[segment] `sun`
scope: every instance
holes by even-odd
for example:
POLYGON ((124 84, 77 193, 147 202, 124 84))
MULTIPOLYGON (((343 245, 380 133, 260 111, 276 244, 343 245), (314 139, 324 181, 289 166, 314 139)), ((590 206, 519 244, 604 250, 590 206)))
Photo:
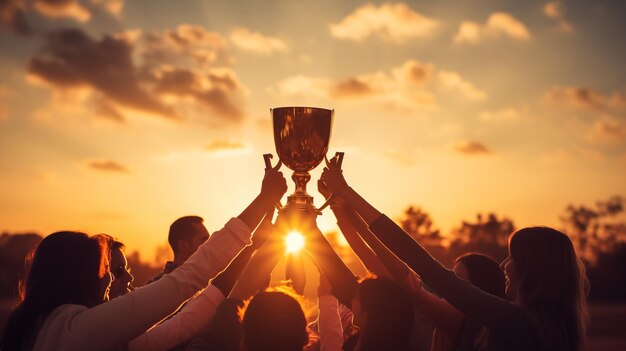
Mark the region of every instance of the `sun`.
POLYGON ((286 248, 287 253, 292 253, 294 254, 299 252, 303 248, 305 243, 305 239, 303 235, 299 232, 295 231, 291 231, 285 236, 285 240, 286 248))

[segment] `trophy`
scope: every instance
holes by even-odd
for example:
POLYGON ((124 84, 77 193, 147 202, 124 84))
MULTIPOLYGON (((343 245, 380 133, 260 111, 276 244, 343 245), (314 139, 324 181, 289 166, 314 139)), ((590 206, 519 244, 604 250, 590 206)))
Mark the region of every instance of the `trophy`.
MULTIPOLYGON (((296 187, 294 193, 289 196, 286 206, 280 211, 289 212, 297 210, 308 210, 318 213, 325 205, 316 210, 313 204, 313 198, 306 192, 306 186, 311 177, 308 172, 320 164, 326 155, 328 148, 334 111, 328 109, 309 107, 282 107, 270 109, 273 120, 274 137, 276 149, 280 160, 289 168, 294 171, 292 177, 296 187)), ((270 161, 266 158, 266 164, 270 161)))

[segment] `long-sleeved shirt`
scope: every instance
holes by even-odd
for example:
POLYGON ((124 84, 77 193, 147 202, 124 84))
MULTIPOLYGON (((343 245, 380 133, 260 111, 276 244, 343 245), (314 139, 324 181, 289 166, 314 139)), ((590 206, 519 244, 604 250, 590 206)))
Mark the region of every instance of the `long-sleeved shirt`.
POLYGON ((415 272, 420 275, 421 279, 452 305, 468 317, 485 326, 489 329, 489 350, 542 350, 542 344, 539 328, 530 315, 520 307, 500 298, 484 292, 446 268, 434 258, 395 223, 385 215, 382 215, 370 224, 370 229, 396 256, 402 260, 415 272))
POLYGON ((214 285, 209 285, 200 293, 192 299, 177 313, 166 321, 155 326, 129 343, 129 351, 165 351, 191 339, 207 324, 211 321, 219 304, 224 300, 224 296, 220 290, 214 285))
POLYGON ((344 341, 342 322, 338 310, 338 300, 333 296, 327 295, 318 297, 318 307, 319 311, 318 326, 319 339, 320 347, 320 351, 341 351, 344 341))
POLYGON ((157 322, 165 317, 207 284, 209 280, 222 271, 244 246, 250 244, 251 231, 243 221, 236 218, 229 221, 223 229, 213 234, 186 262, 171 273, 164 276, 159 280, 149 285, 137 289, 127 294, 92 308, 71 304, 59 306, 47 317, 37 335, 33 351, 60 350, 72 351, 77 350, 115 350, 125 346, 128 342, 140 335, 157 322))

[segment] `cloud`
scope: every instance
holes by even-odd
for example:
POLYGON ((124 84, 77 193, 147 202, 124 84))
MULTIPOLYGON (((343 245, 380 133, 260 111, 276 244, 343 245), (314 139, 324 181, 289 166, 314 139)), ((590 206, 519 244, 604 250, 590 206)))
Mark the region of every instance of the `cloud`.
POLYGON ((48 17, 55 18, 70 18, 82 22, 88 21, 91 17, 90 11, 75 0, 36 0, 33 6, 36 11, 48 17))
POLYGON ((470 101, 485 100, 487 94, 462 78, 458 73, 449 71, 438 71, 434 65, 413 60, 409 60, 398 66, 391 68, 388 72, 380 71, 361 74, 337 80, 299 75, 286 78, 269 89, 270 93, 284 97, 301 96, 311 96, 332 99, 358 101, 372 101, 390 107, 406 111, 422 109, 434 109, 438 107, 435 91, 442 93, 457 91, 470 101))
POLYGON ((93 104, 95 115, 119 122, 125 122, 127 113, 138 112, 176 120, 182 119, 179 110, 211 112, 210 117, 232 122, 241 120, 245 114, 243 108, 247 91, 233 70, 227 66, 226 60, 217 66, 217 59, 227 57, 225 40, 217 33, 207 31, 200 27, 180 24, 176 29, 148 33, 138 30, 129 30, 95 39, 78 29, 63 29, 50 32, 40 53, 30 59, 28 65, 28 77, 30 82, 42 84, 55 92, 65 90, 82 91, 85 102, 93 104), (198 50, 205 50, 205 60, 209 51, 214 55, 210 62, 197 63, 198 50))
POLYGON ((437 21, 429 18, 413 10, 405 4, 401 3, 392 4, 386 3, 379 6, 372 4, 364 5, 356 9, 338 23, 330 25, 330 32, 333 37, 340 39, 360 42, 371 37, 377 37, 390 42, 401 44, 411 39, 432 37, 439 25, 437 21))
POLYGON ((478 101, 487 99, 487 94, 483 91, 474 86, 471 82, 464 80, 458 73, 449 71, 439 71, 439 79, 441 83, 449 89, 458 91, 469 100, 476 100, 478 101))
POLYGON ((288 45, 281 39, 274 37, 266 36, 260 33, 253 32, 245 28, 240 27, 233 30, 230 35, 230 40, 234 46, 242 50, 264 55, 268 55, 277 52, 288 52, 288 45))
POLYGON ((122 106, 171 119, 179 118, 172 107, 166 105, 159 100, 144 87, 140 79, 140 73, 134 65, 132 59, 132 47, 127 42, 107 35, 99 40, 94 40, 79 29, 61 29, 49 33, 46 38, 46 43, 42 52, 29 60, 27 69, 31 80, 42 81, 53 87, 68 88, 88 87, 101 94, 111 101, 122 106))
POLYGON ((92 4, 99 6, 109 13, 114 16, 120 16, 124 6, 124 0, 91 0, 92 4))
POLYGON ((587 87, 570 87, 554 87, 547 92, 545 97, 548 102, 557 105, 592 110, 626 110, 626 94, 621 92, 614 92, 610 95, 605 95, 598 91, 587 87))
POLYGON ((4 28, 17 34, 25 35, 30 34, 32 30, 26 18, 27 8, 27 4, 25 0, 0 0, 0 28, 4 28))
POLYGON ((130 173, 129 169, 125 166, 111 160, 94 160, 86 162, 89 169, 98 171, 116 173, 130 173))
POLYGON ((548 17, 557 20, 560 29, 565 32, 572 32, 574 28, 565 18, 564 13, 564 7, 563 2, 553 1, 545 4, 543 8, 543 13, 548 17))
POLYGON ((454 151, 466 155, 484 155, 491 154, 491 151, 483 144, 479 142, 473 141, 457 141, 452 147, 454 151))
POLYGON ((520 21, 511 15, 505 12, 495 12, 490 15, 485 24, 481 24, 470 21, 463 21, 459 27, 459 29, 454 38, 455 43, 462 43, 475 44, 490 39, 495 39, 503 37, 509 37, 515 39, 527 41, 531 39, 531 34, 525 25, 520 21))
POLYGON ((236 150, 245 148, 245 146, 242 142, 238 141, 228 140, 213 140, 206 148, 209 152, 213 152, 227 150, 236 150))
POLYGON ((162 94, 166 94, 181 97, 188 97, 201 104, 218 114, 236 120, 243 118, 244 113, 241 107, 243 104, 243 98, 246 92, 242 85, 239 81, 234 71, 228 68, 214 69, 204 73, 190 69, 182 68, 174 68, 170 66, 164 66, 156 72, 155 92, 162 94))
POLYGON ((626 140, 626 126, 615 118, 605 117, 595 121, 591 129, 587 135, 587 140, 593 143, 600 144, 615 144, 626 140))
POLYGON ((393 161, 406 166, 413 166, 416 162, 415 158, 411 155, 412 153, 405 150, 401 151, 394 149, 387 149, 382 152, 382 156, 393 161))

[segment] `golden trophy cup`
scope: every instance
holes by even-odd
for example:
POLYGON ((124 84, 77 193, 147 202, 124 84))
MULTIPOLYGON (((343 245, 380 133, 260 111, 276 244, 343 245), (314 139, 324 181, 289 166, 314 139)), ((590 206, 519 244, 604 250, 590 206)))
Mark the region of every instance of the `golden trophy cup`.
POLYGON ((280 212, 290 212, 294 210, 304 211, 319 212, 313 205, 313 198, 306 192, 306 186, 311 177, 309 172, 319 165, 327 154, 334 111, 327 109, 311 107, 279 107, 270 110, 273 121, 274 137, 276 149, 280 160, 289 168, 294 171, 292 177, 295 184, 295 192, 289 196, 286 206, 280 212))

